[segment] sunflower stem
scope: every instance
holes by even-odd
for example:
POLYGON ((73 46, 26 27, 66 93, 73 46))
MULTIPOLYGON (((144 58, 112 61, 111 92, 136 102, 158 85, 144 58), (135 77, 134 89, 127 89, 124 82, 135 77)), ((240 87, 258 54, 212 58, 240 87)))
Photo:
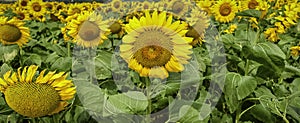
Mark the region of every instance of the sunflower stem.
POLYGON ((18 47, 20 48, 19 52, 20 56, 20 60, 19 60, 21 68, 23 65, 23 58, 22 60, 23 55, 23 51, 22 47, 18 47))
POLYGON ((67 53, 68 57, 72 56, 70 54, 70 42, 68 40, 67 45, 67 53))
POLYGON ((147 78, 145 78, 146 88, 147 93, 146 91, 147 95, 148 105, 146 112, 147 117, 146 118, 146 123, 150 123, 151 121, 151 109, 152 111, 151 106, 151 94, 150 96, 151 90, 150 84, 150 80, 147 76, 147 78))

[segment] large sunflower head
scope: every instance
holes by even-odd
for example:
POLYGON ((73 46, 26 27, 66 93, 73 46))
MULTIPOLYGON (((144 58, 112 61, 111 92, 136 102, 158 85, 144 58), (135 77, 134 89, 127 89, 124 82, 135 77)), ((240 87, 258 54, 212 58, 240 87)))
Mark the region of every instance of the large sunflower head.
POLYGON ((73 42, 77 42, 78 45, 89 48, 90 47, 95 47, 103 43, 104 40, 107 39, 107 35, 110 34, 109 23, 108 25, 109 21, 107 20, 103 20, 103 18, 102 16, 95 13, 86 12, 79 15, 76 20, 72 20, 68 27, 70 31, 68 33, 70 36, 74 38, 73 42))
POLYGON ((122 38, 122 43, 120 46, 120 56, 128 63, 130 68, 138 72, 140 76, 158 78, 164 79, 168 77, 168 72, 181 72, 184 68, 183 64, 187 64, 190 57, 189 55, 193 52, 189 50, 193 47, 188 43, 192 42, 193 38, 185 37, 186 32, 188 31, 186 24, 179 21, 173 22, 173 18, 172 15, 167 16, 166 12, 162 12, 154 11, 151 15, 149 11, 146 11, 144 16, 138 19, 135 17, 129 21, 129 23, 125 25, 125 29, 128 34, 122 38))
POLYGON ((0 17, 0 40, 4 45, 7 44, 18 44, 20 46, 27 43, 29 38, 30 38, 29 29, 28 27, 24 27, 24 22, 21 21, 14 18, 10 20, 9 20, 5 17, 0 17))
POLYGON ((68 103, 66 101, 72 99, 76 91, 74 86, 71 80, 66 79, 68 75, 64 72, 60 72, 56 74, 55 72, 49 72, 44 76, 46 70, 44 70, 38 75, 36 75, 36 70, 37 72, 38 67, 34 65, 29 66, 25 66, 22 71, 20 67, 17 72, 8 71, 4 74, 3 78, 0 78, 0 91, 5 95, 5 99, 8 105, 15 111, 20 114, 24 116, 33 117, 40 117, 57 113, 64 109, 64 108, 68 103))
POLYGON ((218 1, 215 5, 214 4, 212 8, 213 14, 214 14, 217 21, 222 22, 226 22, 224 23, 232 21, 234 18, 236 13, 238 12, 238 8, 235 1, 233 0, 222 0, 218 1))

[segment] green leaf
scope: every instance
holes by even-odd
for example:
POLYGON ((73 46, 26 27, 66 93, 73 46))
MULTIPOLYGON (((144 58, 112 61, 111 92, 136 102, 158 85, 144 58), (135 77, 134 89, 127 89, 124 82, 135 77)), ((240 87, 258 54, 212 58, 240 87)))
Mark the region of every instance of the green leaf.
POLYGON ((237 90, 236 89, 239 82, 242 81, 242 76, 239 74, 231 72, 232 73, 227 73, 226 76, 224 88, 225 100, 227 101, 225 102, 228 107, 229 107, 229 111, 232 113, 236 111, 235 110, 239 107, 238 106, 237 104, 239 103, 237 94, 237 90))
POLYGON ((0 61, 7 60, 5 61, 10 60, 14 59, 14 58, 17 54, 15 53, 18 53, 19 49, 18 45, 10 45, 6 46, 0 46, 1 47, 0 50, 0 61))
POLYGON ((254 92, 255 88, 257 87, 257 83, 255 78, 251 76, 243 76, 241 82, 240 80, 237 86, 238 86, 237 88, 238 100, 242 100, 243 99, 253 92, 254 92))
POLYGON ((259 104, 255 106, 250 110, 250 112, 253 116, 254 117, 259 120, 266 123, 272 123, 275 121, 273 120, 274 118, 271 113, 270 111, 265 108, 260 104, 259 104))
POLYGON ((278 46, 274 44, 269 42, 264 42, 266 43, 260 43, 256 45, 252 46, 247 46, 243 47, 243 52, 246 58, 249 59, 253 60, 259 63, 264 64, 258 68, 257 74, 259 77, 266 78, 279 78, 284 69, 285 65, 285 60, 286 56, 283 52, 278 46))
POLYGON ((0 71, 0 77, 1 77, 7 72, 13 69, 5 63, 1 66, 0 71))
POLYGON ((254 91, 254 92, 257 98, 258 97, 267 96, 271 98, 276 98, 276 96, 272 94, 274 93, 270 92, 272 91, 270 90, 264 86, 259 87, 257 90, 254 91))
POLYGON ((30 54, 29 56, 25 57, 23 57, 24 61, 23 59, 23 64, 29 65, 34 64, 39 65, 37 66, 41 66, 42 60, 40 55, 34 54, 30 54))
POLYGON ((93 84, 92 84, 85 80, 78 80, 74 79, 74 83, 76 87, 78 97, 81 103, 86 110, 89 111, 90 114, 95 113, 102 113, 103 109, 104 100, 104 96, 103 93, 99 87, 93 84))
POLYGON ((104 79, 111 78, 112 76, 111 70, 112 54, 111 52, 104 51, 100 51, 96 54, 100 54, 95 58, 95 72, 97 79, 104 79))
POLYGON ((179 111, 179 115, 180 119, 179 122, 182 123, 203 123, 208 121, 207 117, 206 120, 202 121, 198 118, 200 118, 199 114, 201 113, 194 108, 188 105, 185 105, 181 107, 179 111))
POLYGON ((67 71, 71 69, 72 65, 72 57, 61 57, 59 58, 52 64, 51 69, 52 70, 67 71))
POLYGON ((261 11, 253 9, 247 9, 249 10, 245 10, 236 14, 238 16, 247 16, 251 17, 260 18, 261 14, 262 14, 261 11))
POLYGON ((108 98, 105 103, 105 108, 106 112, 112 114, 127 113, 132 114, 146 110, 146 109, 148 105, 147 97, 144 94, 144 93, 136 91, 129 91, 129 92, 121 94, 114 95, 108 96, 108 98))

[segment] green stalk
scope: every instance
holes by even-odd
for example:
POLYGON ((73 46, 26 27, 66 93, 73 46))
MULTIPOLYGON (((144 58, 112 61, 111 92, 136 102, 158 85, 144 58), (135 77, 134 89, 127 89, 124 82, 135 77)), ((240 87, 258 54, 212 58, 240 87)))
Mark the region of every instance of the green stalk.
POLYGON ((148 106, 146 112, 146 116, 147 114, 146 119, 146 123, 150 123, 151 121, 151 109, 152 111, 151 106, 151 94, 150 96, 151 91, 151 87, 150 84, 151 86, 150 81, 148 77, 146 79, 145 77, 146 89, 148 104, 148 106))

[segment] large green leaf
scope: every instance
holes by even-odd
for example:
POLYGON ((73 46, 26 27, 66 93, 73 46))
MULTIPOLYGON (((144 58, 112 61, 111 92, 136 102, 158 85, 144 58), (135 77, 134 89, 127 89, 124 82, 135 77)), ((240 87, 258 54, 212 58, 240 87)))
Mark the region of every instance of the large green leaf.
POLYGON ((237 86, 238 86, 237 89, 238 98, 239 100, 243 99, 253 92, 254 92, 255 88, 257 87, 257 83, 255 78, 251 76, 243 76, 241 81, 239 82, 237 86))
POLYGON ((51 69, 54 70, 67 71, 71 69, 72 65, 72 57, 61 57, 59 58, 52 64, 51 69))
POLYGON ((100 114, 103 112, 104 97, 103 93, 99 87, 85 80, 76 80, 75 78, 74 83, 76 86, 77 94, 80 101, 83 106, 90 114, 95 114, 93 113, 100 114))
POLYGON ((224 88, 224 92, 225 96, 226 104, 229 108, 229 110, 231 113, 235 112, 235 111, 238 107, 238 105, 237 105, 239 101, 238 100, 237 91, 236 89, 239 82, 242 81, 242 76, 239 74, 231 72, 226 74, 226 78, 224 88))
POLYGON ((144 94, 144 93, 136 91, 128 91, 130 92, 114 95, 108 96, 108 98, 105 102, 105 110, 107 114, 107 115, 114 114, 124 113, 133 114, 138 112, 145 111, 148 105, 148 102, 147 98, 144 94))
POLYGON ((268 123, 272 123, 275 121, 273 120, 274 118, 270 111, 265 108, 260 104, 259 104, 255 106, 250 110, 250 113, 257 119, 263 122, 268 123))
POLYGON ((95 61, 95 72, 97 79, 105 79, 110 78, 112 77, 111 70, 112 54, 111 52, 103 51, 99 51, 97 58, 96 56, 94 63, 95 61))
POLYGON ((264 64, 258 68, 257 75, 264 78, 279 78, 284 69, 285 65, 285 61, 286 56, 278 46, 274 44, 269 42, 264 42, 266 43, 260 43, 256 45, 252 46, 247 46, 243 47, 243 52, 246 58, 249 59, 253 60, 259 63, 264 64))

